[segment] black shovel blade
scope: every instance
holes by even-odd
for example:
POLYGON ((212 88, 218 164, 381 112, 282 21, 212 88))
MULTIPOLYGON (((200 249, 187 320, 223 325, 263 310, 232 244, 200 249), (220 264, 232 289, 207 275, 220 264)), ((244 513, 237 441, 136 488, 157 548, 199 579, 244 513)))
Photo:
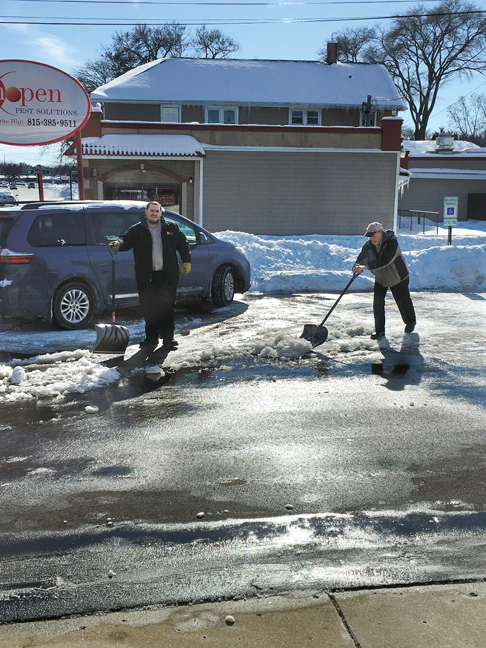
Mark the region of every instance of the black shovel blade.
POLYGON ((321 345, 327 340, 328 334, 328 330, 325 326, 319 325, 309 324, 305 324, 303 332, 300 337, 310 342, 313 348, 321 345))
POLYGON ((127 327, 114 324, 96 324, 95 328, 97 336, 97 341, 93 351, 95 353, 120 354, 124 354, 128 345, 129 339, 129 331, 127 327))

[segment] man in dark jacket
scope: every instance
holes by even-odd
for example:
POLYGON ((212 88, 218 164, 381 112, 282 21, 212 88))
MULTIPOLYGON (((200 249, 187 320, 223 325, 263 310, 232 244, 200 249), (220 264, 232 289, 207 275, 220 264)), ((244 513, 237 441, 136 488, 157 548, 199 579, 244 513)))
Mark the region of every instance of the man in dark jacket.
POLYGON ((182 260, 182 274, 187 275, 191 270, 189 243, 177 224, 163 218, 163 209, 158 202, 150 201, 145 210, 145 219, 131 227, 117 240, 109 244, 115 250, 125 251, 133 249, 136 282, 145 323, 145 337, 140 346, 154 349, 162 338, 164 348, 173 349, 177 347, 174 337, 174 307, 179 274, 178 251, 182 260))
POLYGON ((400 312, 402 319, 405 324, 405 333, 412 333, 416 324, 415 313, 409 290, 409 273, 396 236, 392 230, 383 230, 382 223, 374 222, 369 224, 365 234, 369 239, 362 248, 353 267, 353 272, 359 274, 368 269, 375 275, 374 294, 373 306, 375 323, 375 333, 371 335, 371 339, 382 339, 385 335, 385 298, 388 288, 390 288, 400 312))

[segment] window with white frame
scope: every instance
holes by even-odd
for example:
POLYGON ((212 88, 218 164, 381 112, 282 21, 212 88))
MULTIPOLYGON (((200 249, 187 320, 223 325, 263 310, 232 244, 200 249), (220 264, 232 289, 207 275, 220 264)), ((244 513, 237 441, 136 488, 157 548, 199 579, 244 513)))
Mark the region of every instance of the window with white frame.
POLYGON ((315 125, 320 125, 320 111, 312 109, 302 109, 292 109, 290 112, 290 124, 315 125))
POLYGON ((206 107, 206 123, 221 124, 238 124, 238 111, 236 107, 227 106, 229 107, 206 107))
POLYGON ((161 122, 165 123, 170 122, 180 123, 180 107, 178 106, 167 105, 167 106, 161 105, 161 122))

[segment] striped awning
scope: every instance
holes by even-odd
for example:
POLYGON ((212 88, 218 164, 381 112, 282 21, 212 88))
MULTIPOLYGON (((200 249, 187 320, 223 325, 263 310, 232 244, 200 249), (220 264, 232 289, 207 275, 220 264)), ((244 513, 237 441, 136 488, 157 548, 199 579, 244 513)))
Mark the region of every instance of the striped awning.
POLYGON ((204 148, 194 137, 187 135, 178 135, 156 134, 152 135, 142 134, 132 134, 122 135, 108 134, 101 137, 90 137, 82 139, 82 155, 88 157, 152 157, 157 158, 176 157, 185 158, 205 156, 204 148))

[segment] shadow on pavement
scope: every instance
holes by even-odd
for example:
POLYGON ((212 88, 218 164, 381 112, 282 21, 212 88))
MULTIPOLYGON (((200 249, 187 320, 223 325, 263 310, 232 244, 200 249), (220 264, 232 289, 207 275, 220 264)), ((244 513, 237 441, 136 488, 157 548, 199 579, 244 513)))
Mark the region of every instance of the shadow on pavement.
POLYGON ((373 363, 371 367, 372 373, 382 375, 388 381, 383 385, 392 391, 399 391, 403 390, 405 386, 412 383, 417 384, 421 380, 424 368, 425 361, 419 350, 420 340, 418 333, 404 334, 400 350, 394 349, 385 338, 380 345, 380 350, 383 357, 382 362, 373 363))

